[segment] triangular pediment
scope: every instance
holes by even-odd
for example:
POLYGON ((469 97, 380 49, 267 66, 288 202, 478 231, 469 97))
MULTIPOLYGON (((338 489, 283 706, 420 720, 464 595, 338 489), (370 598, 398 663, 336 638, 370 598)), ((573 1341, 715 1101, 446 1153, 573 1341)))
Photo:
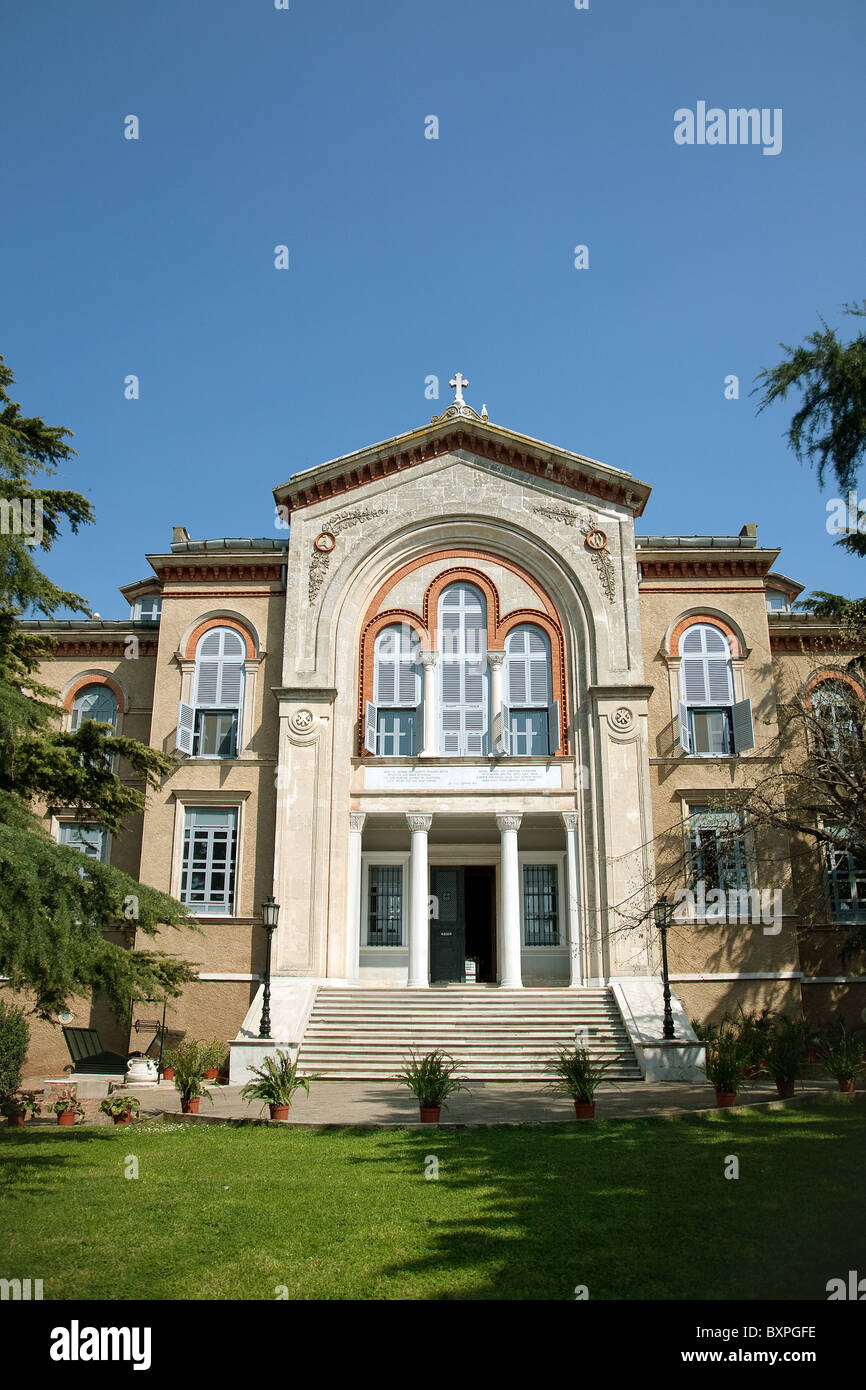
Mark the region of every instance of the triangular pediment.
POLYGON ((428 425, 294 475, 292 479, 274 489, 275 502, 289 514, 345 494, 441 456, 459 451, 471 453, 481 468, 487 462, 559 484, 579 494, 629 508, 636 517, 643 512, 651 487, 624 471, 493 424, 470 409, 456 411, 452 406, 428 425))

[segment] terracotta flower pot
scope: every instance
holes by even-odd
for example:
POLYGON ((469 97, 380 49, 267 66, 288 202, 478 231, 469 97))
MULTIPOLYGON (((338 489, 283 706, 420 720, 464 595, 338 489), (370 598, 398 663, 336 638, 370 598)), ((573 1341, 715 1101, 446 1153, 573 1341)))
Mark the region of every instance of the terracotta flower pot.
POLYGON ((204 1075, 204 1080, 216 1080, 219 1075, 219 1067, 212 1067, 207 1070, 204 1075))
POLYGON ((74 1126, 77 1113, 73 1110, 68 1110, 57 1113, 57 1121, 60 1126, 74 1126))
POLYGON ((166 1067, 163 1071, 162 1075, 164 1080, 173 1080, 175 1075, 175 1071, 173 1067, 166 1067))
POLYGON ((21 1111, 7 1117, 7 1124, 12 1127, 23 1127, 26 1120, 26 1112, 21 1111))
POLYGON ((579 1101, 575 1100, 574 1103, 575 1114, 577 1119, 591 1119, 595 1117, 595 1101, 579 1101))
POLYGON ((439 1123, 441 1106, 426 1106, 420 1105, 420 1118, 422 1122, 439 1123))
POLYGON ((289 1104, 277 1105, 273 1104, 269 1106, 271 1120, 282 1121, 287 1121, 289 1114, 289 1104))
POLYGON ((777 1091, 780 1098, 793 1098, 795 1091, 795 1081, 776 1081, 777 1091))
POLYGON ((838 1090, 843 1093, 854 1094, 856 1087, 856 1082, 854 1077, 837 1077, 838 1090))
POLYGON ((736 1104, 737 1095, 736 1092, 716 1089, 716 1103, 718 1108, 730 1108, 736 1104))
POLYGON ((112 1117, 114 1125, 128 1125, 131 1121, 131 1113, 127 1112, 125 1113, 115 1114, 112 1117))
POLYGON ((199 1114, 200 1097, 189 1098, 181 1097, 181 1107, 182 1113, 186 1113, 199 1114))

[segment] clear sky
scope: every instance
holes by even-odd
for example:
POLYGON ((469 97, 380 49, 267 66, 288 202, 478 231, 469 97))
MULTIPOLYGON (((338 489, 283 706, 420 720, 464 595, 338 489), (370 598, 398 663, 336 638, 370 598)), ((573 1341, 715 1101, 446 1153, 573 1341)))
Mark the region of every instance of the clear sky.
POLYGON ((174 523, 199 537, 275 535, 271 488, 299 470, 422 425, 452 397, 446 381, 458 368, 471 380, 466 399, 497 423, 628 470, 655 488, 638 530, 652 534, 737 533, 745 521, 758 521, 760 542, 783 548, 777 567, 811 587, 863 594, 866 562, 843 554, 826 533, 826 499, 782 439, 791 411, 780 405, 756 419, 753 376, 818 325, 820 313, 850 337, 859 327, 840 307, 863 296, 866 4, 855 0, 593 0, 581 11, 569 0, 295 0, 154 0, 18 1, 4 13, 1 345, 24 410, 73 429, 79 457, 63 476, 94 501, 98 522, 46 558, 51 578, 86 595, 105 618, 127 616, 116 586, 148 574, 144 553, 167 549, 174 523), (782 109, 782 152, 767 156, 760 145, 677 145, 674 111, 706 106, 782 109), (443 383, 439 402, 424 399, 429 374, 443 383), (589 246, 589 269, 574 269, 574 246, 589 246), (123 398, 128 374, 140 377, 140 399, 123 398), (276 245, 289 246, 289 270, 274 269, 276 245), (140 139, 124 139, 126 116, 139 117, 140 139), (725 400, 727 375, 739 376, 740 399, 725 400), (425 117, 438 117, 439 139, 425 139, 425 117))

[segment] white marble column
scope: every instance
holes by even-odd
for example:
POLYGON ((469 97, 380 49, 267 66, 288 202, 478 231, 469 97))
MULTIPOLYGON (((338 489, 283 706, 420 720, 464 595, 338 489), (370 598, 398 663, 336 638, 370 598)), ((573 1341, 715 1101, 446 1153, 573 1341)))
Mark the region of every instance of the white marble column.
POLYGON ((346 956, 346 977, 349 984, 357 984, 359 979, 359 960, 361 933, 362 868, 362 831, 366 817, 364 813, 349 813, 349 834, 347 868, 346 956))
POLYGON ((505 751, 504 732, 501 728, 503 667, 506 652, 487 649, 487 659, 490 670, 491 732, 490 746, 492 757, 505 751))
POLYGON ((580 987, 583 983, 583 951, 580 894, 580 872, 577 836, 579 814, 575 811, 561 812, 566 834, 567 849, 566 858, 566 880, 567 922, 570 968, 570 987, 580 987))
POLYGON ((507 988, 522 988, 521 954, 520 899, 521 888, 519 871, 517 834, 523 816, 519 814, 497 815, 496 820, 501 838, 501 867, 502 949, 500 979, 501 986, 507 988))
POLYGON ((436 735, 436 718, 437 712, 435 694, 436 690, 435 669, 439 659, 439 651, 421 651, 420 658, 424 672, 423 706, 424 718, 423 745, 420 757, 430 757, 435 755, 437 742, 436 735))
POLYGON ((409 946, 408 986, 412 988, 429 987, 429 909, 428 852, 427 836, 432 822, 432 815, 409 813, 405 816, 411 835, 410 865, 409 946))

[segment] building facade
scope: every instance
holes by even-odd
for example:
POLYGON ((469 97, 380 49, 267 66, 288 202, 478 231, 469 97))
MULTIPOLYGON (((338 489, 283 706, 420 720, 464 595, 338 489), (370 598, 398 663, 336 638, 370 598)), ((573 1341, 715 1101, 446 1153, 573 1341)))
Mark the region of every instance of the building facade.
MULTIPOLYGON (((273 953, 274 1037, 298 1043, 321 986, 399 990, 474 983, 480 1007, 492 988, 585 990, 618 984, 621 1001, 657 999, 658 948, 652 912, 665 845, 678 841, 714 888, 780 893, 772 921, 695 920, 670 933, 672 983, 684 1017, 716 1017, 735 1004, 828 1011, 866 1006, 863 977, 843 971, 834 955, 840 927, 866 914, 866 878, 855 863, 834 863, 822 877, 825 911, 808 913, 808 942, 787 841, 760 847, 748 834, 716 854, 720 795, 759 772, 777 733, 777 702, 841 674, 826 658, 826 628, 790 611, 801 586, 774 571, 779 551, 760 546, 754 524, 734 537, 647 536, 635 531, 651 489, 629 474, 494 425, 465 402, 458 374, 455 402, 425 427, 301 473, 276 489, 273 538, 196 540, 179 526, 167 551, 149 556, 150 576, 123 588, 130 620, 50 623, 56 646, 45 674, 70 724, 94 717, 179 758, 140 820, 112 844, 97 826, 75 824, 61 808, 45 808, 54 835, 187 902, 200 931, 165 931, 158 945, 195 963, 200 981, 167 1007, 171 1031, 240 1041, 258 1034, 264 949, 260 904, 272 895, 281 906, 273 953)), ((85 1000, 73 1021, 97 1026, 105 1046, 134 1047, 129 1020, 114 1020, 85 1000)), ((66 1058, 57 1030, 35 1028, 32 1070, 56 1075, 66 1058)))

